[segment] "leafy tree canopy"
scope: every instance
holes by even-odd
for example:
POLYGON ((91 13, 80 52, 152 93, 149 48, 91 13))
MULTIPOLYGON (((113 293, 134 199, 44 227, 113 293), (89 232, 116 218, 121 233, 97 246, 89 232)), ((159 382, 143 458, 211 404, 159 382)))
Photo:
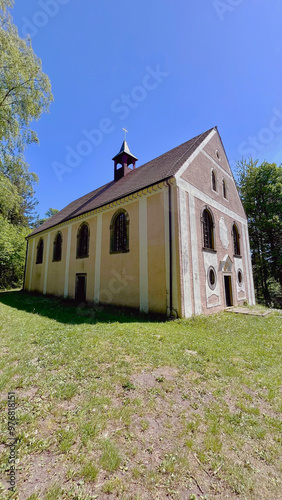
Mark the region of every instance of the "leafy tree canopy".
POLYGON ((35 227, 37 227, 43 224, 46 220, 54 215, 60 211, 57 209, 49 208, 47 212, 45 214, 45 218, 39 219, 37 219, 33 225, 35 227))
POLYGON ((26 227, 19 227, 12 224, 0 214, 0 289, 13 287, 16 286, 22 282, 24 273, 24 267, 26 248, 26 243, 25 238, 31 230, 26 227))
POLYGON ((242 161, 237 163, 239 190, 248 218, 255 286, 258 300, 263 300, 267 305, 274 304, 279 305, 282 298, 282 168, 274 163, 263 162, 260 166, 257 161, 250 160, 248 161, 242 161))
POLYGON ((43 112, 47 112, 53 98, 49 79, 47 75, 43 73, 40 59, 34 53, 30 41, 21 39, 9 13, 7 9, 14 3, 10 0, 0 0, 0 172, 9 179, 11 183, 15 186, 22 201, 19 212, 15 213, 12 222, 18 224, 22 223, 30 217, 35 204, 32 198, 34 194, 33 186, 38 179, 34 173, 30 173, 24 158, 24 151, 29 144, 38 142, 37 134, 30 127, 32 121, 40 118, 43 112))
POLYGON ((13 0, 0 0, 0 287, 9 287, 20 283, 23 277, 24 269, 26 243, 25 238, 30 231, 29 224, 35 219, 34 208, 37 203, 34 199, 34 185, 38 180, 36 174, 30 172, 24 156, 26 148, 29 144, 38 142, 37 133, 31 129, 31 122, 40 118, 43 112, 47 112, 53 98, 49 78, 43 71, 40 59, 34 54, 30 40, 21 39, 10 15, 10 9, 13 5, 13 0))

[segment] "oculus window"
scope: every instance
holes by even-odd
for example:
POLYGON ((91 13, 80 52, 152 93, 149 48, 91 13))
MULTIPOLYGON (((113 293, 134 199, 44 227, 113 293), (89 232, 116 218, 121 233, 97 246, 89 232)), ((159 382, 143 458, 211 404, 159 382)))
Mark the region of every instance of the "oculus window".
POLYGON ((217 277, 215 269, 213 266, 210 266, 207 273, 208 284, 210 289, 213 290, 216 288, 217 281, 217 277))

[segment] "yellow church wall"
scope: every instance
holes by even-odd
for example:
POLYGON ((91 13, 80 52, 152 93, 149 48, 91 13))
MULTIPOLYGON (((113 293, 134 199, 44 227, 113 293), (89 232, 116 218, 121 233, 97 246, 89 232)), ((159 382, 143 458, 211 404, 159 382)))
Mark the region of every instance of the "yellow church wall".
MULTIPOLYGON (((99 303, 130 307, 137 309, 147 303, 148 311, 166 314, 167 310, 169 289, 168 282, 168 210, 165 212, 164 192, 168 190, 166 186, 154 194, 150 192, 137 197, 136 201, 117 205, 111 209, 89 216, 48 231, 29 240, 26 273, 25 288, 29 290, 33 243, 34 239, 34 253, 32 269, 31 291, 36 291, 58 296, 75 298, 76 274, 85 273, 87 277, 86 299, 90 303, 94 302, 96 279, 96 298, 97 296, 97 279, 94 272, 99 272, 100 290, 99 303), (129 216, 129 252, 114 254, 110 254, 110 227, 113 216, 119 208, 125 208, 129 216), (84 222, 88 223, 90 232, 89 247, 89 257, 76 259, 77 232, 80 226, 84 222), (53 263, 53 248, 54 238, 59 230, 62 234, 63 239, 62 250, 62 261, 53 263), (43 264, 36 264, 36 252, 38 241, 42 237, 44 241, 43 264), (97 242, 97 224, 98 218, 102 218, 101 242, 97 242), (100 268, 96 267, 96 250, 101 244, 101 257, 100 268), (71 235, 69 253, 69 263, 67 263, 67 249, 69 230, 71 228, 71 235), (48 240, 49 234, 49 251, 47 267, 47 281, 45 276, 48 240), (146 230, 147 225, 147 239, 140 241, 140 234, 146 230), (140 250, 147 253, 147 259, 140 260, 140 250), (65 276, 66 266, 68 270, 68 277, 65 276), (140 271, 143 277, 140 281, 140 271)), ((172 199, 173 203, 172 212, 174 237, 173 250, 173 306, 179 313, 181 308, 180 267, 179 256, 177 198, 177 187, 172 186, 173 194, 172 199)))
MULTIPOLYGON (((48 263, 47 284, 46 293, 58 296, 63 296, 64 292, 65 271, 66 261, 67 240, 68 230, 67 226, 59 229, 61 230, 56 229, 50 233, 50 247, 49 254, 48 263), (59 230, 62 235, 62 257, 61 261, 53 262, 53 250, 54 240, 59 230)), ((46 237, 47 240, 47 234, 46 237)))
POLYGON ((139 308, 139 213, 139 201, 124 205, 120 205, 102 215, 102 247, 101 258, 100 281, 100 303, 139 308), (129 218, 129 252, 114 254, 110 254, 110 228, 112 217, 119 208, 124 208, 128 212, 129 218))
POLYGON ((40 238, 40 234, 35 240, 34 259, 32 272, 32 276, 31 291, 42 292, 43 292, 44 281, 45 265, 46 257, 47 239, 47 235, 43 236, 42 236, 44 244, 43 256, 43 260, 42 264, 36 264, 37 246, 41 237, 40 238))
POLYGON ((165 314, 167 309, 166 284, 165 242, 165 228, 163 191, 147 198, 148 221, 148 279, 149 301, 149 310, 165 314))
POLYGON ((29 291, 30 275, 31 263, 32 253, 32 249, 33 241, 32 239, 28 241, 27 242, 27 252, 25 270, 24 289, 29 291))
POLYGON ((89 219, 86 218, 77 222, 72 225, 69 270, 69 283, 68 294, 69 298, 75 298, 76 274, 87 274, 86 285, 86 300, 93 303, 94 297, 94 279, 95 267, 96 245, 97 223, 97 217, 93 217, 89 219), (90 237, 89 240, 89 256, 84 258, 76 258, 77 240, 77 233, 82 222, 86 222, 89 226, 90 237))

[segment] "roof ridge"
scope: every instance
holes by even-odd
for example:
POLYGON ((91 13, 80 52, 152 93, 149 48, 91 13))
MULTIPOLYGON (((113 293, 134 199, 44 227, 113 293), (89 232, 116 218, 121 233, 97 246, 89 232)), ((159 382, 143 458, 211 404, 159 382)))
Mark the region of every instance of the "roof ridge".
POLYGON ((193 141, 183 155, 178 159, 177 159, 168 172, 168 176, 172 170, 173 170, 176 165, 189 151, 192 148, 199 138, 200 138, 204 135, 211 131, 214 127, 210 129, 209 129, 201 134, 197 135, 199 136, 194 137, 194 141, 192 138, 190 141, 186 141, 188 142, 193 141))
POLYGON ((116 181, 113 180, 105 184, 78 198, 70 203, 51 218, 47 220, 39 228, 34 228, 29 237, 51 228, 67 222, 81 215, 92 211, 99 207, 103 206, 146 187, 157 183, 173 176, 185 162, 209 135, 215 127, 208 130, 160 155, 128 173, 129 174, 116 181))

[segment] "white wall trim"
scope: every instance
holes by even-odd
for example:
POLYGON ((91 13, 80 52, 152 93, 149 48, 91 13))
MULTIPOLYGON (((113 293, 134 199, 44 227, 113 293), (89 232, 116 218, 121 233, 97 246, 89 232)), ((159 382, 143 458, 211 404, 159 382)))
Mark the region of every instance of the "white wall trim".
POLYGON ((246 233, 246 229, 243 225, 242 229, 243 243, 243 252, 246 269, 245 269, 247 277, 247 281, 248 299, 251 304, 252 299, 251 295, 250 280, 250 273, 249 264, 248 253, 247 244, 246 233))
POLYGON ((69 293, 69 276, 70 258, 71 238, 72 229, 72 225, 69 225, 68 227, 67 242, 66 259, 65 270, 65 274, 64 293, 64 298, 67 298, 69 293))
POLYGON ((246 268, 248 277, 248 281, 247 285, 248 291, 248 298, 250 305, 254 305, 255 303, 255 296, 254 289, 253 276, 251 259, 249 241, 248 231, 248 227, 247 226, 243 228, 244 250, 244 256, 246 264, 246 268))
POLYGON ((216 162, 207 152, 203 150, 202 153, 203 154, 207 157, 210 162, 219 169, 222 173, 228 177, 233 181, 234 180, 232 174, 231 174, 224 169, 223 168, 223 167, 216 162))
POLYGON ((213 129, 206 138, 198 147, 195 151, 185 162, 175 175, 175 177, 176 179, 180 177, 187 168, 194 160, 198 155, 204 148, 216 133, 217 133, 215 129, 213 129))
POLYGON ((31 291, 32 280, 32 276, 34 263, 35 243, 35 239, 33 239, 32 249, 31 260, 30 267, 29 282, 28 291, 31 291))
POLYGON ((173 185, 171 188, 171 222, 172 228, 171 226, 172 238, 172 310, 179 312, 178 299, 178 289, 177 282, 178 284, 177 267, 177 260, 179 257, 176 251, 176 242, 179 237, 177 230, 175 216, 175 197, 176 193, 175 192, 177 188, 173 185))
MULTIPOLYGON (((247 288, 249 288, 249 275, 248 271, 247 264, 243 265, 243 261, 241 257, 238 257, 234 256, 235 277, 236 285, 237 296, 237 300, 245 300, 247 299, 246 292, 246 281, 247 283, 247 288), (240 287, 238 280, 238 274, 239 269, 242 271, 243 275, 243 281, 240 287), (244 296, 239 297, 240 292, 244 292, 244 296)), ((244 258, 245 256, 245 244, 244 246, 244 258)), ((245 261, 246 263, 246 259, 244 259, 245 261)))
POLYGON ((49 258, 50 242, 51 233, 48 233, 47 240, 47 246, 45 258, 45 270, 44 279, 43 294, 45 295, 47 291, 47 287, 48 271, 49 258))
POLYGON ((183 291, 184 315, 186 318, 191 317, 193 313, 191 291, 190 268, 188 226, 187 199, 187 195, 185 191, 179 188, 179 202, 180 230, 181 252, 182 267, 183 291))
POLYGON ((140 298, 140 312, 148 313, 149 304, 148 283, 148 235, 147 212, 147 197, 142 197, 139 201, 139 276, 140 298))
POLYGON ((186 191, 192 196, 197 198, 204 203, 212 207, 226 215, 240 222, 246 226, 248 221, 234 212, 220 203, 204 193, 197 188, 191 185, 186 181, 182 179, 177 179, 177 185, 186 191))
POLYGON ((170 280, 169 272, 170 274, 169 263, 169 196, 168 192, 169 188, 167 185, 167 189, 165 189, 163 194, 164 198, 164 213, 165 235, 165 261, 166 283, 166 299, 167 315, 169 318, 170 312, 170 285, 169 278, 170 280))
POLYGON ((255 294, 254 283, 252 266, 251 255, 250 245, 249 238, 249 231, 248 226, 245 227, 246 231, 247 249, 248 249, 247 252, 248 260, 250 272, 250 279, 251 295, 252 305, 255 305, 256 303, 255 294))
POLYGON ((204 265, 205 271, 206 293, 206 307, 209 309, 220 306, 221 304, 220 282, 219 277, 219 272, 218 255, 210 252, 203 251, 204 265), (216 272, 216 285, 213 290, 209 287, 208 280, 208 270, 210 266, 213 266, 216 272), (213 296, 217 296, 218 300, 216 304, 209 304, 209 299, 213 296))
POLYGON ((100 300, 100 288, 101 266, 101 262, 102 240, 102 217, 103 217, 102 213, 99 213, 97 217, 97 222, 96 245, 96 250, 95 265, 94 288, 94 304, 98 304, 100 300))
POLYGON ((202 313, 202 309, 200 287, 199 271, 198 252, 198 243, 196 222, 195 205, 195 199, 193 195, 189 194, 189 203, 190 225, 190 234, 191 240, 192 260, 193 266, 192 270, 193 276, 194 300, 194 305, 195 315, 198 315, 202 313))

